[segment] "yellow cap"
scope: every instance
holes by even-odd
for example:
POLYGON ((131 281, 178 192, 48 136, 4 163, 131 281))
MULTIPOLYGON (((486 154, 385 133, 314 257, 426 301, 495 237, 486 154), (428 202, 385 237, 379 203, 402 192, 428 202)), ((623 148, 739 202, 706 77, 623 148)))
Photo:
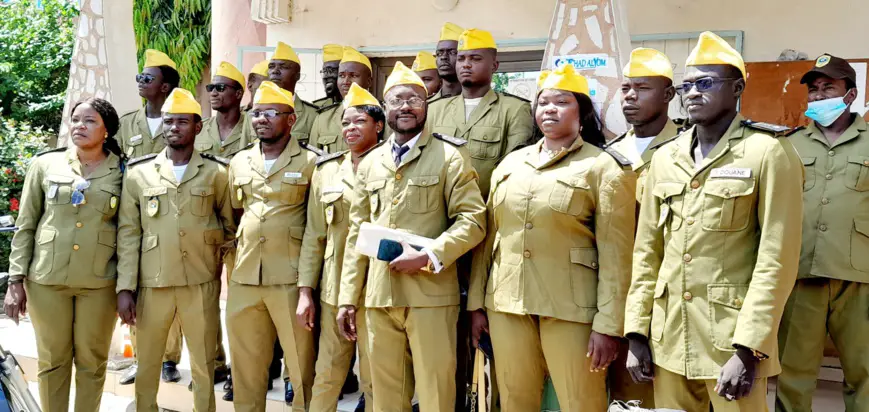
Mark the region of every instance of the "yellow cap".
POLYGON ((350 89, 344 98, 343 103, 344 110, 351 107, 362 106, 376 106, 381 107, 379 101, 369 92, 355 83, 352 83, 350 89))
POLYGON ((421 72, 421 71, 437 69, 436 61, 433 55, 427 52, 419 52, 412 66, 412 70, 416 72, 421 72))
POLYGON ((215 72, 215 76, 220 76, 228 78, 237 81, 241 86, 243 90, 246 84, 244 77, 240 71, 233 65, 227 62, 222 61, 219 66, 217 71, 215 72))
POLYGON ((384 90, 384 94, 390 90, 393 87, 400 85, 416 85, 422 87, 427 93, 427 90, 424 83, 418 75, 402 63, 403 62, 398 61, 395 66, 392 72, 387 79, 384 90))
POLYGON ((185 89, 179 88, 173 89, 162 107, 161 111, 164 113, 173 114, 195 114, 201 116, 201 106, 195 99, 192 93, 185 89))
POLYGON ((176 64, 170 59, 168 55, 160 51, 152 49, 147 49, 145 52, 145 61, 144 66, 145 68, 152 67, 167 66, 177 70, 176 64))
POLYGON ((575 71, 573 65, 566 64, 552 71, 544 71, 539 75, 538 84, 538 90, 553 89, 562 90, 591 96, 588 82, 586 78, 575 71))
POLYGON ((283 104, 294 108, 294 98, 293 93, 282 88, 270 81, 263 81, 257 90, 253 100, 254 104, 283 104))
POLYGON ((623 70, 623 75, 628 78, 645 77, 665 77, 671 80, 674 79, 672 64, 667 56, 661 52, 657 50, 649 48, 637 48, 631 52, 630 60, 623 70))
POLYGON ((341 64, 345 63, 354 62, 363 64, 371 70, 372 68, 371 64, 368 58, 353 48, 348 46, 343 48, 343 55, 340 62, 341 64))
POLYGON ((323 62, 341 61, 344 51, 344 47, 340 45, 332 44, 328 44, 323 47, 323 62))
POLYGON ((468 29, 462 33, 458 41, 458 51, 463 51, 485 49, 497 49, 497 46, 491 33, 487 31, 475 29, 468 29))
POLYGON ((268 71, 268 66, 269 62, 268 60, 264 60, 254 65, 251 71, 251 74, 256 74, 261 76, 268 77, 269 76, 268 71))
POLYGON ((461 35, 464 30, 463 28, 455 24, 447 22, 444 25, 441 30, 441 33, 439 41, 458 41, 461 35))
POLYGON ((278 42, 276 49, 274 53, 271 58, 273 60, 282 60, 291 61, 300 64, 300 60, 298 56, 292 47, 282 42, 278 42))
POLYGON ((746 71, 744 61, 741 55, 723 39, 714 33, 708 31, 701 34, 695 47, 689 56, 686 62, 686 66, 715 65, 729 65, 735 67, 740 70, 744 79, 746 76, 746 71))

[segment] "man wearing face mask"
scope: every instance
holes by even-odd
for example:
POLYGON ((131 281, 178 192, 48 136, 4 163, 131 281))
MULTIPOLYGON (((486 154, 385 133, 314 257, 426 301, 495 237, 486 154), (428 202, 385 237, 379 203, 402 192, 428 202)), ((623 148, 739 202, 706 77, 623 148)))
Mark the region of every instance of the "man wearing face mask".
POLYGON ((328 44, 323 47, 323 63, 321 71, 322 80, 326 96, 312 102, 313 105, 322 108, 341 102, 343 98, 338 89, 338 67, 343 55, 344 47, 336 44, 328 44))
MULTIPOLYGON (((318 110, 318 114, 311 130, 309 144, 314 147, 322 150, 327 153, 335 153, 347 150, 347 146, 341 137, 342 129, 343 106, 338 102, 318 110)), ((372 71, 371 64, 368 58, 351 47, 345 47, 338 69, 337 88, 342 99, 349 91, 352 84, 357 84, 364 89, 368 89, 372 82, 372 71)))
POLYGON ((803 189, 803 203, 802 249, 797 283, 787 303, 779 334, 779 347, 783 371, 777 381, 776 412, 810 412, 818 371, 821 365, 826 337, 829 333, 839 353, 845 379, 844 394, 846 412, 864 411, 869 402, 869 358, 865 354, 866 349, 865 338, 869 333, 869 214, 865 213, 869 195, 869 133, 866 121, 849 109, 857 97, 855 70, 843 59, 826 54, 817 59, 813 68, 802 77, 801 83, 808 86, 808 109, 805 114, 813 121, 808 127, 791 136, 790 140, 799 152, 806 169, 806 179, 803 189))

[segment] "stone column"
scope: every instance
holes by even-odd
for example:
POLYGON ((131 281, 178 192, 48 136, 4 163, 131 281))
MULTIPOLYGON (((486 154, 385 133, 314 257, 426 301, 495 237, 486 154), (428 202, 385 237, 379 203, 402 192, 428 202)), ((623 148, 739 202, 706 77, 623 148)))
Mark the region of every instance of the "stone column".
MULTIPOLYGON (((226 61, 236 65, 238 61, 238 46, 266 46, 267 25, 251 20, 251 2, 236 0, 212 0, 212 38, 211 67, 218 67, 221 61, 226 61)), ((255 64, 265 58, 265 53, 261 52, 244 54, 242 67, 238 67, 246 76, 255 64)))
POLYGON ((90 97, 99 97, 111 102, 120 115, 141 106, 141 100, 138 94, 134 77, 138 70, 135 40, 132 25, 133 0, 80 0, 81 12, 77 22, 77 32, 71 64, 69 80, 58 142, 58 146, 67 146, 70 109, 76 101, 90 97))
POLYGON ((590 81, 590 86, 594 89, 592 99, 604 124, 604 132, 610 138, 624 133, 627 128, 620 106, 620 91, 622 69, 630 57, 630 36, 628 30, 626 15, 626 2, 622 0, 556 0, 556 6, 543 64, 544 69, 552 68, 557 64, 574 64, 590 81))

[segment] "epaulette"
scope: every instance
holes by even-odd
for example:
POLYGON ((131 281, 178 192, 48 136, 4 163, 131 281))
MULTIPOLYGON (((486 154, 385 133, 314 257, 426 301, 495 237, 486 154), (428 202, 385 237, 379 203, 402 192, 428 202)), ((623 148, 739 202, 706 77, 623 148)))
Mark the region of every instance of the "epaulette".
POLYGON ((67 149, 67 147, 57 147, 59 148, 50 149, 37 153, 36 156, 38 157, 46 154, 58 152, 65 152, 67 149))
POLYGON ((611 140, 607 142, 605 142, 603 147, 606 148, 614 144, 623 139, 624 139, 627 134, 627 132, 624 133, 611 140))
POLYGON ((761 122, 754 122, 750 120, 744 120, 740 123, 744 126, 753 129, 762 131, 773 134, 777 137, 782 136, 786 136, 786 133, 790 132, 791 128, 785 126, 777 125, 769 123, 761 122))
POLYGON ((674 119, 672 120, 674 124, 678 126, 677 129, 680 133, 690 128, 690 124, 688 123, 687 119, 681 118, 683 119, 674 119))
POLYGON ((648 150, 654 150, 659 148, 675 140, 679 137, 682 132, 681 130, 680 133, 655 144, 651 145, 646 149, 648 150))
POLYGON ((342 104, 343 103, 332 103, 332 104, 318 108, 317 111, 318 114, 334 108, 342 104))
POLYGON ((438 133, 432 133, 432 136, 438 139, 449 143, 455 146, 460 147, 467 144, 467 140, 451 136, 445 135, 438 133))
POLYGON ((531 103, 531 101, 530 100, 523 97, 519 96, 506 92, 500 92, 502 95, 512 97, 527 103, 531 103))
POLYGON ((226 158, 206 153, 200 153, 201 157, 217 162, 224 165, 224 166, 228 166, 230 164, 230 160, 226 158))
POLYGON ((257 141, 253 141, 255 142, 248 143, 245 147, 244 147, 240 150, 246 150, 254 147, 257 143, 257 141))
POLYGON ((119 116, 119 118, 122 118, 127 116, 132 115, 139 111, 141 109, 136 109, 126 112, 119 116))
POLYGON ((299 103, 300 101, 302 105, 310 106, 309 107, 315 110, 319 109, 318 106, 314 105, 311 103, 301 99, 299 99, 299 103))
POLYGON ((800 126, 796 128, 795 128, 784 135, 785 137, 789 137, 794 134, 805 129, 805 126, 800 126))
POLYGON ((362 153, 360 157, 364 157, 385 143, 385 140, 380 140, 366 151, 362 153))
POLYGON ((150 160, 156 157, 157 157, 158 153, 153 153, 146 155, 142 156, 131 159, 127 162, 127 166, 132 166, 139 163, 150 160))
POLYGON ((324 98, 317 99, 311 102, 314 105, 320 107, 322 107, 321 104, 325 104, 329 101, 331 101, 334 99, 327 97, 322 97, 324 98))
POLYGON ((318 156, 322 156, 326 154, 323 150, 319 149, 314 146, 310 145, 306 142, 299 142, 300 147, 304 149, 308 150, 312 152, 318 156))
POLYGON ((319 156, 316 160, 316 165, 318 166, 329 161, 343 157, 349 150, 344 150, 346 151, 341 151, 333 153, 329 153, 319 156))
POLYGON ((607 153, 611 156, 623 167, 630 167, 632 164, 632 162, 622 154, 610 147, 607 147, 602 150, 607 153))

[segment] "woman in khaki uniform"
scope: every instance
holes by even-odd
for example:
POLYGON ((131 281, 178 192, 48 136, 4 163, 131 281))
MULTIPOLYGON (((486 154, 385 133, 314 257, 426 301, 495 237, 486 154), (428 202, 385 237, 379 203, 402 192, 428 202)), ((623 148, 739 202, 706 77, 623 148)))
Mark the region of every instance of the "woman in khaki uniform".
POLYGON ((497 367, 497 377, 503 412, 540 410, 545 374, 551 375, 562 410, 578 412, 605 410, 607 401, 605 368, 616 358, 623 327, 624 303, 630 280, 632 246, 635 223, 635 194, 636 178, 628 160, 616 152, 604 152, 589 142, 602 143, 603 136, 589 97, 588 82, 569 65, 543 75, 534 111, 535 119, 544 136, 538 143, 508 155, 494 172, 487 204, 489 229, 486 241, 475 249, 468 308, 472 312, 472 332, 475 345, 482 331, 490 330, 497 367))
POLYGON ((116 249, 117 213, 123 172, 123 155, 114 137, 119 127, 119 119, 111 104, 101 99, 88 99, 73 106, 70 133, 74 146, 46 152, 35 159, 27 172, 17 224, 19 230, 13 238, 10 260, 10 290, 5 303, 6 313, 15 320, 28 309, 37 339, 39 391, 43 412, 68 412, 72 365, 76 370, 75 412, 98 411, 104 384, 108 354, 115 321, 116 249))

